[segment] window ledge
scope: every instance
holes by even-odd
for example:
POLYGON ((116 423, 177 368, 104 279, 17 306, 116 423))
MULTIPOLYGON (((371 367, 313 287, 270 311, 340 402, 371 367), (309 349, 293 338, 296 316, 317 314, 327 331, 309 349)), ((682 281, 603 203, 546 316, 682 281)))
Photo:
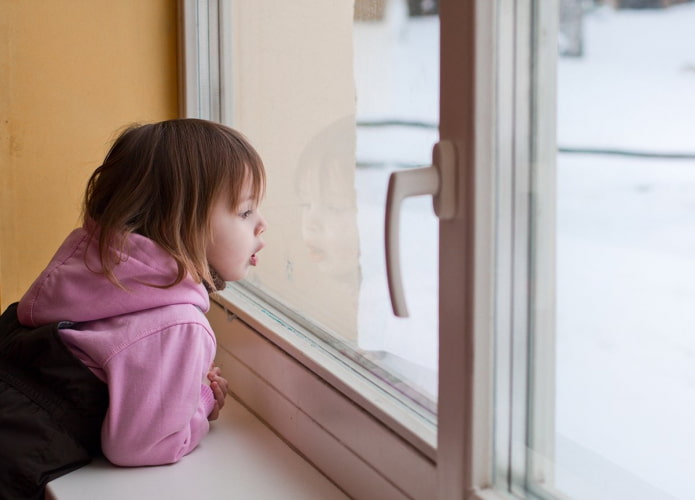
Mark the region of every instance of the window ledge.
POLYGON ((229 398, 219 420, 212 423, 210 433, 194 451, 174 465, 157 467, 119 468, 102 459, 49 483, 47 498, 58 500, 68 499, 73 500, 99 498, 103 500, 130 498, 166 498, 172 500, 204 497, 213 498, 225 498, 230 496, 242 498, 325 499, 347 499, 346 495, 270 430, 236 400, 229 398))
POLYGON ((371 414, 408 442, 431 461, 436 461, 437 433, 436 416, 423 409, 417 409, 392 387, 371 374, 366 370, 322 341, 317 341, 311 332, 237 283, 228 283, 225 291, 212 295, 211 310, 208 316, 218 337, 218 344, 224 347, 228 342, 222 326, 225 322, 216 309, 216 305, 241 320, 252 329, 268 340, 371 414))

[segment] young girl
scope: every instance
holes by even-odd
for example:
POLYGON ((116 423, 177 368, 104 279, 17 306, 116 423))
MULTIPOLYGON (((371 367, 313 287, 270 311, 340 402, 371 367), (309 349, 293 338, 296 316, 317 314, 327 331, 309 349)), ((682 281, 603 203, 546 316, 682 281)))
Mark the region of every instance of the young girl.
MULTIPOLYGON (((204 313, 209 309, 208 292, 223 288, 225 281, 244 279, 250 267, 257 265, 266 223, 257 208, 266 184, 263 164, 255 149, 237 132, 220 124, 194 119, 183 119, 132 127, 122 133, 88 182, 84 203, 83 226, 71 233, 16 307, 16 318, 10 318, 12 306, 2 317, 19 328, 33 331, 44 325, 55 325, 57 336, 71 354, 108 388, 108 405, 100 425, 100 447, 107 459, 121 467, 175 463, 198 445, 223 406, 228 383, 213 364, 216 340, 204 313)), ((35 463, 28 479, 20 478, 22 483, 44 482, 76 466, 68 464, 37 475, 35 463)), ((14 449, 23 449, 28 433, 14 432, 14 449)), ((96 401, 77 401, 76 407, 87 408, 96 401)), ((0 489, 9 490, 0 478, 0 489)), ((21 463, 27 456, 13 457, 21 463)))

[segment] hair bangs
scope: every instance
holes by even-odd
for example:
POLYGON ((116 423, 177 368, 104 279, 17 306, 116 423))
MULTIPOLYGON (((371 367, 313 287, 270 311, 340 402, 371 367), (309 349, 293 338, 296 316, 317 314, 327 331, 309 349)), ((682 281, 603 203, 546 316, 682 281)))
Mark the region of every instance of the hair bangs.
POLYGON ((241 202, 242 191, 249 181, 253 200, 257 203, 261 201, 265 194, 266 181, 264 164, 260 156, 243 135, 236 131, 227 128, 228 154, 220 163, 222 167, 222 178, 218 185, 221 191, 226 188, 226 194, 229 198, 230 207, 236 208, 241 202))

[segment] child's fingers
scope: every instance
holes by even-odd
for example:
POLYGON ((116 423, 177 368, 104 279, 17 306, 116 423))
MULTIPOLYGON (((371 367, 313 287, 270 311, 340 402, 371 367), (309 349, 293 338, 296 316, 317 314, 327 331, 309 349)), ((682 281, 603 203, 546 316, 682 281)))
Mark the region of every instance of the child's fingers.
POLYGON ((226 389, 228 385, 228 381, 223 377, 219 375, 210 375, 209 378, 210 382, 216 382, 225 389, 226 389))
POLYGON ((228 384, 227 380, 215 373, 208 373, 211 382, 210 385, 215 401, 213 409, 208 417, 209 421, 215 420, 219 417, 219 413, 225 403, 225 399, 228 388, 228 384))
POLYGON ((216 382, 212 382, 211 385, 216 402, 220 407, 224 406, 225 398, 226 394, 222 387, 216 382))
POLYGON ((226 390, 226 389, 228 385, 228 381, 223 377, 219 376, 216 376, 211 380, 215 382, 226 390))

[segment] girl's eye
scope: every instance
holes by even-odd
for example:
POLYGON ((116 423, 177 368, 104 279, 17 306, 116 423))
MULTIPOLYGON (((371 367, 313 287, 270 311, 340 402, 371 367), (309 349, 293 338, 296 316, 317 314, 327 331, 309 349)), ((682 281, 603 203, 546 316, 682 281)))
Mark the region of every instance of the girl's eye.
POLYGON ((254 212, 251 210, 247 210, 243 212, 240 215, 242 219, 246 219, 254 212))

